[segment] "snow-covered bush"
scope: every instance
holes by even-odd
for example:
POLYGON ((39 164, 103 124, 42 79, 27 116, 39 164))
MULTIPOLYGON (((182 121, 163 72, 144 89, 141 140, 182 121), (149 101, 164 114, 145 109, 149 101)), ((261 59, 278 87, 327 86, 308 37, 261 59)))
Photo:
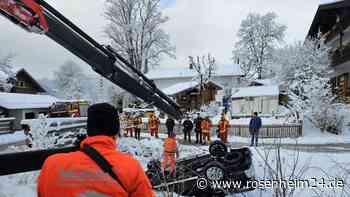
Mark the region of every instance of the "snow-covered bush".
POLYGON ((12 60, 14 56, 13 54, 9 54, 5 56, 0 56, 0 91, 9 92, 10 92, 12 88, 16 81, 16 74, 13 70, 13 68, 11 65, 12 60))
POLYGON ((341 112, 343 107, 339 104, 335 102, 335 97, 331 91, 329 75, 332 71, 329 67, 330 62, 328 54, 330 49, 321 42, 317 40, 308 40, 302 43, 300 42, 286 47, 282 49, 277 53, 275 61, 276 77, 279 82, 285 89, 289 100, 287 106, 296 119, 297 120, 302 120, 303 118, 307 118, 317 127, 324 131, 328 131, 334 133, 341 133, 344 116, 341 112))
POLYGON ((340 133, 343 128, 343 124, 345 108, 343 104, 335 102, 336 96, 333 95, 332 91, 327 78, 322 79, 314 80, 310 83, 309 90, 306 90, 305 96, 308 98, 304 101, 306 106, 305 116, 318 128, 323 132, 326 131, 333 133, 340 133))
POLYGON ((49 131, 49 124, 46 117, 42 115, 41 114, 35 124, 31 125, 31 132, 33 139, 33 148, 36 149, 44 149, 53 148, 55 140, 54 137, 50 137, 50 135, 48 135, 49 131))

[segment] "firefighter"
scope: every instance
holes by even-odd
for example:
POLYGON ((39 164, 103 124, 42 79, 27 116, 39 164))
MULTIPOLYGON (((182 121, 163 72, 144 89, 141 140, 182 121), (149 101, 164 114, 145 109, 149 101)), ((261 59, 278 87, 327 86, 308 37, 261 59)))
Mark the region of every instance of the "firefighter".
POLYGON ((133 114, 130 113, 127 118, 127 130, 126 128, 127 132, 127 136, 133 137, 133 123, 134 125, 133 118, 133 114))
POLYGON ((170 176, 172 176, 174 175, 176 160, 179 156, 179 153, 176 140, 176 136, 174 132, 170 132, 172 133, 168 133, 168 139, 167 137, 164 141, 164 152, 163 156, 162 165, 163 174, 165 175, 165 170, 168 164, 169 161, 170 163, 170 176))
POLYGON ((202 133, 201 124, 203 120, 200 115, 200 113, 197 113, 197 116, 195 120, 194 121, 195 130, 196 136, 196 142, 198 145, 198 143, 202 144, 202 133))
POLYGON ((122 135, 126 137, 127 135, 127 116, 125 112, 121 115, 120 123, 121 131, 123 131, 122 133, 124 134, 122 135))
POLYGON ((139 140, 142 138, 140 136, 142 124, 142 120, 141 116, 143 115, 140 114, 136 114, 133 120, 134 130, 135 138, 139 140))
POLYGON ((211 141, 210 138, 212 125, 210 120, 208 116, 202 121, 201 126, 203 138, 203 143, 209 142, 208 143, 212 142, 211 141))
POLYGON ((149 120, 149 123, 148 124, 151 136, 155 136, 156 138, 160 137, 158 135, 158 131, 160 123, 160 121, 158 117, 155 116, 157 115, 152 114, 149 120))
POLYGON ((226 119, 224 114, 222 114, 221 120, 219 122, 219 136, 222 142, 227 143, 228 131, 228 130, 230 126, 230 124, 228 120, 226 119))
POLYGON ((90 106, 88 110, 87 131, 88 137, 80 143, 80 150, 73 152, 56 154, 48 157, 44 163, 38 179, 38 196, 43 197, 68 197, 99 196, 122 197, 152 197, 156 195, 153 192, 152 187, 140 163, 130 155, 116 150, 119 130, 119 121, 118 114, 115 108, 109 104, 105 103, 101 103, 90 106))

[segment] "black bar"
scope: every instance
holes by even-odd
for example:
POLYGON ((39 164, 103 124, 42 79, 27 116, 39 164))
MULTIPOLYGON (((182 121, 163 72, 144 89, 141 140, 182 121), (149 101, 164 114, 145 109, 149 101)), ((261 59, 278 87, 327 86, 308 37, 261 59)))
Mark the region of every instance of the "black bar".
POLYGON ((49 26, 49 30, 46 35, 65 48, 83 60, 91 66, 95 71, 109 80, 113 83, 144 100, 144 101, 153 103, 157 107, 162 110, 166 113, 171 115, 179 119, 182 115, 180 111, 174 107, 164 99, 157 95, 155 91, 151 88, 147 88, 139 83, 138 79, 134 79, 114 64, 114 60, 110 58, 80 36, 73 31, 67 26, 60 21, 54 16, 49 13, 45 13, 46 18, 49 26))
POLYGON ((18 173, 20 173, 39 170, 41 169, 44 162, 47 158, 48 157, 54 154, 71 152, 79 150, 79 147, 66 147, 68 148, 57 149, 53 149, 33 151, 24 152, 16 153, 1 154, 0 157, 0 176, 18 173))

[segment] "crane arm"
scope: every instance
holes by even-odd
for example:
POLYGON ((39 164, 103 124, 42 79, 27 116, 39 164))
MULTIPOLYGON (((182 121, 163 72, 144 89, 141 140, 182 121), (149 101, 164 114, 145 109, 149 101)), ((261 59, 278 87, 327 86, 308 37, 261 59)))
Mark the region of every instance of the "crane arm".
POLYGON ((177 119, 181 119, 182 115, 178 105, 171 99, 156 87, 154 83, 137 70, 130 63, 117 53, 110 47, 103 46, 97 42, 50 5, 43 0, 0 0, 0 14, 4 16, 27 31, 34 33, 43 34, 59 44, 71 52, 91 66, 93 70, 104 77, 125 90, 147 102, 152 104, 164 112, 177 119))

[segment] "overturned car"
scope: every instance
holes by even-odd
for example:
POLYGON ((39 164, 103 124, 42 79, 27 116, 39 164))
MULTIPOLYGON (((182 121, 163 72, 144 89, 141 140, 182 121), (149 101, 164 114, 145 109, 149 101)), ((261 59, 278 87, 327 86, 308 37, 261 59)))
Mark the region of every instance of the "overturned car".
POLYGON ((225 144, 220 141, 215 141, 209 145, 209 154, 205 154, 188 157, 177 160, 175 173, 171 177, 167 172, 163 175, 160 162, 159 160, 153 160, 148 163, 146 173, 149 178, 154 189, 162 191, 173 192, 183 196, 204 196, 208 197, 215 196, 224 196, 229 193, 239 193, 255 189, 247 184, 250 181, 254 180, 254 168, 252 162, 252 157, 251 152, 248 147, 246 147, 235 149, 229 149, 225 144))

